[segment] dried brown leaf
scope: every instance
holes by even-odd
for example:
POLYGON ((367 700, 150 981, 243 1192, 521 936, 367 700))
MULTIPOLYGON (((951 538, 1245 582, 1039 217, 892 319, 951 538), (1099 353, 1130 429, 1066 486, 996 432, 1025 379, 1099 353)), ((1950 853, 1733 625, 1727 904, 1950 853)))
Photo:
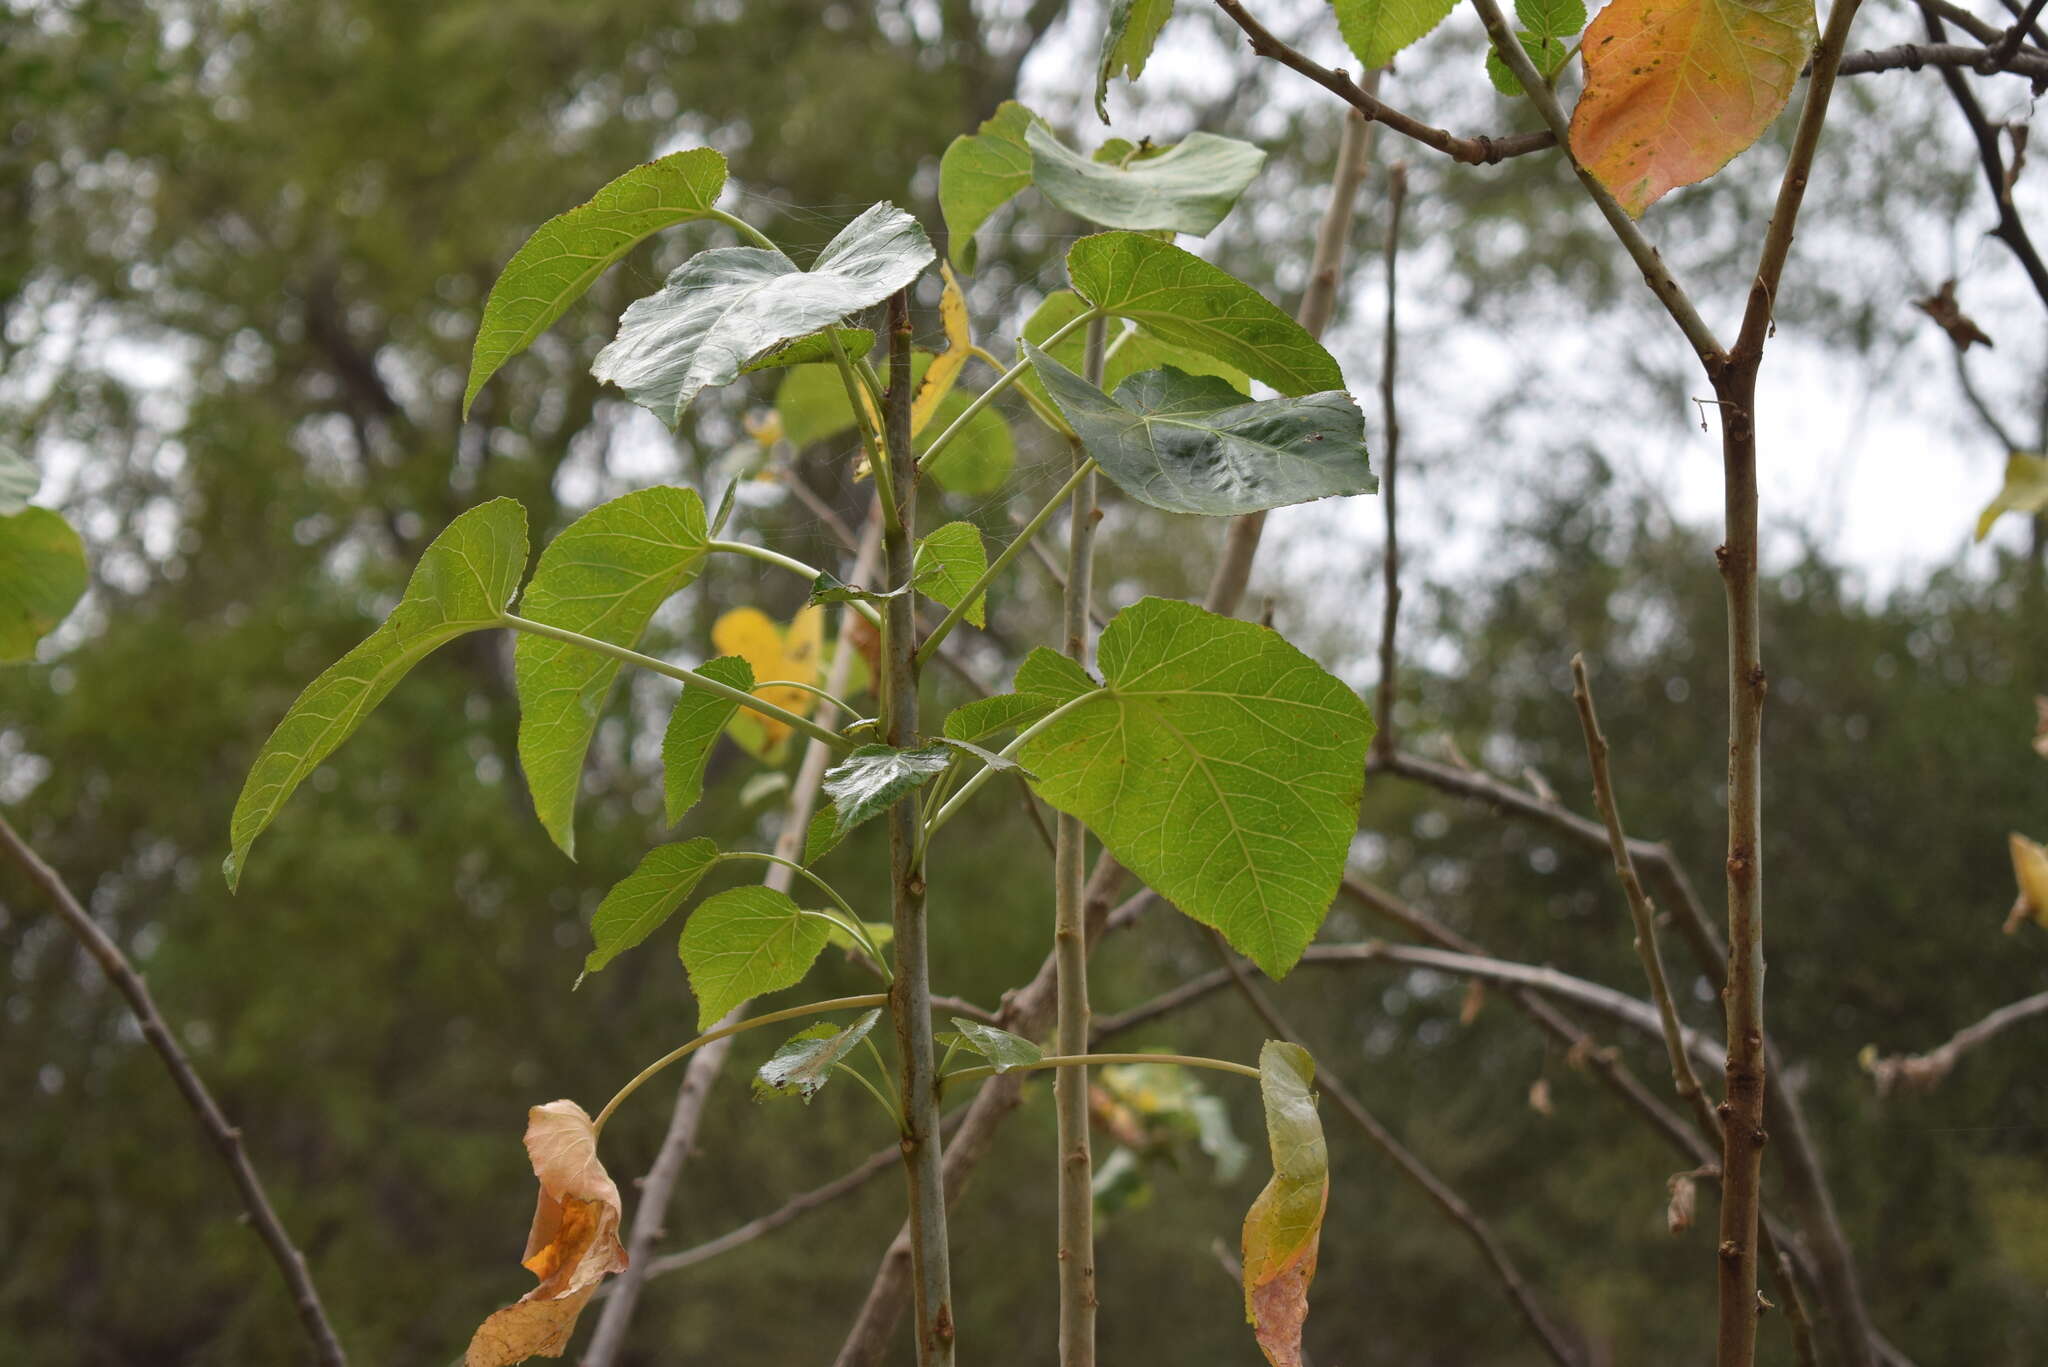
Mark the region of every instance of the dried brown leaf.
POLYGON ((1461 1004, 1459 1018, 1461 1026, 1468 1027, 1474 1023, 1484 1006, 1486 997, 1484 981, 1473 977, 1468 982, 1461 1004))
POLYGON ((2037 696, 2035 702, 2037 713, 2037 728, 2032 744, 2035 752, 2043 758, 2048 760, 2048 696, 2037 696))
POLYGON ((623 1207, 618 1189, 597 1158, 595 1126, 587 1113, 573 1101, 562 1100, 531 1108, 524 1142, 541 1188, 522 1263, 541 1283, 515 1304, 495 1312, 476 1330, 465 1356, 464 1367, 507 1367, 533 1356, 561 1356, 578 1317, 604 1277, 627 1267, 627 1256, 618 1236, 623 1207))
POLYGON ((1695 1219, 1697 1201, 1696 1172, 1676 1173, 1668 1179, 1667 1228, 1672 1235, 1680 1234, 1691 1227, 1695 1219))
POLYGON ((1555 1114, 1548 1078, 1539 1078, 1530 1085, 1527 1098, 1530 1108, 1546 1118, 1555 1114))
POLYGON ((1936 294, 1915 300, 1913 305, 1934 320, 1947 334, 1958 351, 1966 352, 1972 344, 1981 343, 1988 348, 1995 347, 1992 339, 1968 316, 1961 311, 1955 297, 1956 281, 1952 278, 1943 282, 1936 294))

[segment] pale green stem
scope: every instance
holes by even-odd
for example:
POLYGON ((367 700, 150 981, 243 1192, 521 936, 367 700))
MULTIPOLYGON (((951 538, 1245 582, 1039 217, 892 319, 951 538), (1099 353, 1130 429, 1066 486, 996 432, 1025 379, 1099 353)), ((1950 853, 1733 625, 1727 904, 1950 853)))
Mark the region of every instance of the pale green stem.
POLYGON ((764 1026, 802 1017, 842 1010, 867 1008, 885 1005, 888 1000, 887 994, 875 993, 831 999, 751 1017, 701 1035, 649 1065, 628 1082, 600 1111, 593 1124, 593 1136, 599 1134, 619 1105, 649 1080, 668 1067, 714 1041, 764 1026))
POLYGON ((1081 483, 1099 467, 1090 459, 1082 464, 978 578, 927 637, 918 650, 916 658, 919 665, 926 663, 974 604, 982 597, 993 582, 1028 546, 1031 541, 1069 500, 1081 483))
POLYGON ((1092 1053, 1083 1055, 1047 1056, 1035 1061, 1010 1065, 1000 1069, 992 1065, 962 1069, 946 1075, 942 1081, 946 1086, 992 1076, 1000 1072, 1023 1072, 1065 1067, 1082 1067, 1110 1064, 1166 1064, 1228 1072, 1258 1080, 1262 1076, 1256 1067, 1214 1058, 1166 1054, 1124 1053, 1092 1053))
POLYGON ((500 624, 512 630, 540 636, 572 644, 676 680, 752 710, 839 750, 854 749, 854 742, 802 716, 686 668, 602 640, 507 613, 500 616, 500 624))
MULTIPOLYGON (((885 531, 903 531, 900 507, 897 502, 883 442, 872 422, 868 403, 863 400, 867 385, 846 352, 835 331, 827 331, 835 362, 840 372, 849 404, 852 408, 868 453, 869 469, 876 482, 878 501, 885 531)), ((875 407, 879 409, 884 406, 877 400, 875 407)))
POLYGON ((770 250, 780 250, 772 240, 750 224, 734 215, 715 209, 707 212, 706 217, 731 227, 752 245, 770 250))
MULTIPOLYGON (((1029 360, 1021 360, 1001 373, 993 383, 974 398, 963 411, 925 450, 918 458, 919 470, 928 469, 941 452, 964 431, 966 424, 1016 381, 1029 366, 1029 360)), ((1076 330, 1107 315, 1103 311, 1091 308, 1057 330, 1040 345, 1040 350, 1049 350, 1076 330)))
MULTIPOLYGON (((765 547, 742 542, 725 540, 713 540, 706 543, 707 552, 722 552, 740 555, 787 570, 814 582, 822 575, 823 571, 800 560, 765 547)), ((848 604, 872 625, 880 626, 880 616, 871 604, 855 599, 848 604)))
POLYGON ((846 713, 849 718, 858 714, 847 702, 820 686, 803 681, 791 680, 767 680, 754 684, 755 690, 764 690, 772 688, 791 688, 814 695, 846 713))
POLYGON ((883 1107, 884 1111, 899 1132, 903 1129, 903 1120, 895 1102, 889 1097, 864 1073, 850 1064, 840 1062, 833 1065, 835 1071, 841 1071, 852 1077, 883 1107))
MULTIPOLYGON (((932 837, 979 788, 998 772, 995 767, 984 764, 961 787, 925 824, 922 847, 928 847, 932 837)), ((1094 689, 1063 704, 1022 732, 999 753, 999 758, 1010 759, 1026 744, 1071 712, 1107 694, 1108 689, 1094 689)))
MULTIPOLYGON (((1076 434, 1059 411, 1027 387, 1019 387, 1018 392, 1044 424, 1064 439, 1072 440, 1076 434)), ((973 346, 969 354, 999 373, 1007 369, 1006 365, 992 353, 977 344, 973 346)))
POLYGON ((806 879, 837 906, 846 919, 825 911, 812 911, 805 913, 818 916, 840 926, 875 960, 885 982, 890 979, 891 974, 877 947, 867 933, 861 919, 848 903, 831 885, 802 864, 770 852, 738 850, 719 853, 712 863, 754 860, 783 867, 806 879))

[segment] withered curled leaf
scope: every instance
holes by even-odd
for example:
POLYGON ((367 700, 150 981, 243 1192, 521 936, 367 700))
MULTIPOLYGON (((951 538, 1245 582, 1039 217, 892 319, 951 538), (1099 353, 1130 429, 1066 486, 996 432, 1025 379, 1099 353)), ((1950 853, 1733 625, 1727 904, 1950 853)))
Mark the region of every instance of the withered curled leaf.
POLYGON ((1289 1042, 1267 1041, 1260 1058, 1261 1089, 1275 1174, 1249 1210, 1242 1235, 1242 1271, 1247 1318, 1271 1367, 1300 1367, 1302 1334, 1307 1312, 1308 1289, 1316 1270, 1321 1229, 1327 1205, 1329 1185, 1328 1153, 1311 1089, 1315 1067, 1306 1050, 1289 1042))
POLYGON ((541 1281, 525 1298, 492 1314, 475 1332, 464 1359, 464 1367, 508 1367, 534 1356, 559 1357, 565 1350, 577 1318, 605 1276, 624 1269, 628 1258, 618 1236, 622 1213, 620 1193, 597 1157, 595 1129, 591 1117, 574 1101, 560 1100, 531 1108, 524 1141, 541 1189, 522 1264, 541 1281))
POLYGON ((1991 337, 1982 330, 1977 323, 1961 310, 1956 299, 1956 281, 1952 278, 1944 281, 1936 294, 1914 300, 1914 306, 1935 321, 1948 335, 1958 352, 1967 352, 1971 345, 1980 343, 1989 348, 1995 347, 1991 337))

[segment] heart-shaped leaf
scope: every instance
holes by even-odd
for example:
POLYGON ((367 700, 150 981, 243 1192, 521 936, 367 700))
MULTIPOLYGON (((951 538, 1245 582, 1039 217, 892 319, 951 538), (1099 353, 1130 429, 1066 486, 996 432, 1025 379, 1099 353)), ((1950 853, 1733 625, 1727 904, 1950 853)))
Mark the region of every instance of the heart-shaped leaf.
MULTIPOLYGON (((987 569, 986 549, 978 528, 967 522, 952 522, 935 529, 919 542, 913 565, 912 582, 917 591, 950 608, 955 608, 987 569)), ((964 615, 967 621, 978 627, 985 625, 985 598, 978 598, 964 615)))
POLYGON ((735 1007, 752 998, 792 986, 803 979, 826 944, 829 919, 804 913, 787 895, 759 885, 734 888, 707 899, 693 911, 680 938, 679 951, 700 1009, 700 1029, 709 1029, 735 1007))
POLYGON ((1361 414, 1350 396, 1338 390, 1304 397, 1253 402, 1218 378, 1191 375, 1171 367, 1132 376, 1110 396, 1026 342, 1025 347, 1052 398, 1103 471, 1129 496, 1166 511, 1221 516, 1236 515, 1330 497, 1374 492, 1379 486, 1368 465, 1361 414))
POLYGON ((799 1096, 807 1105, 829 1080, 832 1071, 870 1032, 881 1014, 878 1009, 869 1011, 847 1026, 836 1027, 829 1023, 814 1025, 792 1036, 757 1070, 753 1089, 756 1101, 778 1096, 799 1096))
MULTIPOLYGON (((658 487, 637 491, 596 507, 569 525, 545 550, 520 602, 524 617, 620 646, 636 646, 658 607, 695 578, 704 559, 707 538, 704 507, 693 489, 658 487)), ((585 758, 621 662, 574 644, 523 633, 515 646, 515 684, 520 705, 519 754, 539 819, 563 852, 574 857, 574 809, 585 758)))
POLYGON ((1032 184, 1053 203, 1089 221, 1115 229, 1166 230, 1203 237, 1224 219, 1262 167, 1267 154, 1249 142, 1198 132, 1169 148, 1122 165, 1098 161, 1067 146, 1042 122, 1032 121, 1023 134, 1032 159, 1032 184))
POLYGON ((687 899, 718 858, 719 850, 710 838, 702 837, 657 847, 644 856, 634 872, 612 886, 593 915, 591 931, 595 946, 586 957, 583 974, 600 971, 621 953, 640 944, 687 899))
POLYGON ((953 1017, 952 1021, 959 1031, 964 1045, 988 1060, 998 1074, 1015 1067, 1037 1063, 1044 1058, 1043 1050, 1030 1040, 992 1026, 960 1017, 953 1017))
POLYGON ((409 670, 434 649, 462 635, 499 625, 527 564, 525 511, 515 500, 500 497, 463 513, 428 546, 412 575, 400 601, 379 629, 306 687, 266 741, 253 764, 231 819, 231 850, 222 868, 230 889, 236 886, 250 847, 298 785, 343 742, 409 670))
POLYGON ((87 587, 87 570, 82 539, 62 516, 46 508, 27 507, 0 517, 0 663, 32 660, 38 642, 70 614, 87 587))
POLYGON ((1233 365, 1284 394, 1295 396, 1343 388, 1342 373, 1335 360, 1304 328, 1252 288, 1213 265, 1169 243, 1137 232, 1117 231, 1082 238, 1066 257, 1070 281, 1080 296, 1111 315, 1131 319, 1168 344, 1185 347, 1233 365))
POLYGON ((1260 1055, 1260 1083, 1274 1174, 1247 1214, 1242 1237, 1242 1267, 1247 1318, 1271 1367, 1301 1367, 1301 1334, 1307 1313, 1307 1294, 1316 1270, 1320 1234, 1329 1192, 1328 1153, 1311 1088, 1315 1065, 1305 1049, 1290 1043, 1267 1041, 1260 1055))
POLYGON ((1613 194, 1624 210, 1636 217, 1671 189, 1703 181, 1754 143, 1784 108, 1818 37, 1814 0, 1614 0, 1595 17, 1584 38, 1585 87, 1574 110, 1569 135, 1571 155, 1613 194))
POLYGON ((1132 872, 1193 918, 1215 927, 1275 979, 1288 972, 1317 931, 1336 892, 1356 828, 1365 753, 1374 727, 1364 705, 1351 690, 1268 628, 1215 615, 1187 603, 1148 597, 1117 615, 1101 635, 1099 661, 1104 677, 1101 697, 1081 702, 1024 746, 1018 757, 1039 776, 1035 789, 1052 806, 1080 818, 1132 872))
POLYGON ((699 148, 678 152, 630 170, 600 189, 590 201, 544 223, 513 256, 492 288, 478 330, 462 410, 465 420, 479 390, 506 361, 530 345, 611 265, 648 236, 666 227, 710 215, 726 180, 726 161, 715 149, 699 148))
POLYGON ((806 272, 778 251, 752 247, 716 249, 699 254, 673 272, 660 291, 631 305, 621 319, 619 335, 597 356, 591 372, 676 427, 683 411, 702 389, 732 382, 754 360, 787 343, 834 324, 851 313, 877 304, 914 281, 934 255, 922 228, 908 214, 885 202, 871 207, 836 235, 806 272))

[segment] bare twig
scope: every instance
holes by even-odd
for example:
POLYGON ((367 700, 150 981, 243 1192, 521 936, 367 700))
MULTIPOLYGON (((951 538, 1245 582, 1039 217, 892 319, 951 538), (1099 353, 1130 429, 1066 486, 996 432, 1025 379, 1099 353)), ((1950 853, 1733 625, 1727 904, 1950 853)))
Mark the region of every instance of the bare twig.
MULTIPOLYGON (((1352 1122, 1475 1244, 1525 1323, 1551 1359, 1562 1367, 1579 1367, 1582 1358, 1543 1312, 1527 1283, 1489 1227, 1451 1187, 1400 1142, 1333 1073, 1318 1062, 1315 1079, 1352 1122)), ((1238 990, 1275 1036, 1307 1049, 1298 1031, 1281 1015, 1219 933, 1208 932, 1218 958, 1238 990)))
POLYGON ((1895 1090, 1918 1091, 1932 1089, 1944 1081, 1963 1053, 1985 1044, 2010 1028, 2037 1017, 2048 1017, 2048 991, 2003 1006, 1963 1030, 1935 1049, 1918 1055, 1874 1056, 1874 1051, 1865 1058, 1864 1067, 1874 1078, 1879 1095, 1887 1095, 1895 1090))
POLYGON ((1400 596, 1396 487, 1400 432, 1396 394, 1398 350, 1397 313, 1397 270, 1401 222, 1407 188, 1406 164, 1397 162, 1388 169, 1388 225, 1384 249, 1385 313, 1380 390, 1382 413, 1382 469, 1380 495, 1383 510, 1384 542, 1382 560, 1383 606, 1379 653, 1380 674, 1376 696, 1377 729, 1371 746, 1376 755, 1390 754, 1395 744, 1394 717, 1397 686, 1396 634, 1400 596))
MULTIPOLYGON (((1980 70, 1993 50, 1985 47, 1938 42, 1929 44, 1903 44, 1846 54, 1838 72, 1844 76, 1873 74, 1897 70, 1916 71, 1926 67, 1980 70)), ((2048 54, 2016 50, 2011 59, 1999 67, 2000 71, 2034 80, 2048 79, 2048 54)))
POLYGON ((317 1361, 328 1367, 345 1367, 346 1356, 328 1319, 305 1258, 283 1226, 244 1148, 241 1133, 228 1119, 176 1040, 143 980, 111 938, 102 931, 57 873, 0 817, 0 847, 49 898, 60 917, 127 1002, 144 1035, 159 1056, 177 1088, 228 1167, 249 1219, 280 1271, 317 1361))

